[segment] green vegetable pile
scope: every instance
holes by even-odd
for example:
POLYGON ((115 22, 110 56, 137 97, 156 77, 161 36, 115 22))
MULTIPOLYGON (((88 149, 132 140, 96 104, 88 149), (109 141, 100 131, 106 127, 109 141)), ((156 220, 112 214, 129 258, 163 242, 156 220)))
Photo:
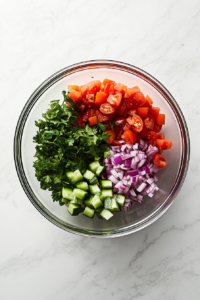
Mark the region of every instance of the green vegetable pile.
POLYGON ((50 107, 46 113, 42 114, 43 120, 40 119, 34 123, 38 128, 37 134, 34 136, 33 140, 36 144, 36 152, 34 156, 37 158, 33 165, 35 169, 35 175, 39 182, 42 189, 52 191, 52 195, 53 201, 59 201, 60 205, 65 204, 61 201, 62 197, 62 186, 70 186, 66 176, 66 171, 71 171, 80 170, 82 173, 86 171, 88 164, 103 157, 103 153, 108 150, 108 146, 106 143, 109 135, 104 132, 106 130, 105 125, 99 123, 95 126, 91 127, 89 125, 85 125, 82 129, 78 123, 78 115, 81 111, 78 103, 74 103, 72 99, 69 98, 65 91, 63 91, 64 100, 61 105, 59 104, 60 100, 55 100, 50 102, 50 107), (67 101, 73 106, 67 106, 67 101))

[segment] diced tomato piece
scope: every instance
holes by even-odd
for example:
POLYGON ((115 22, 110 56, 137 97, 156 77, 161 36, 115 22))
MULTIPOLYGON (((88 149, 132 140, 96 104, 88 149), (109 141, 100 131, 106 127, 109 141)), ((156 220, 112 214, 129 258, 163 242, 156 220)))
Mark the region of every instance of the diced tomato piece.
POLYGON ((81 92, 75 91, 70 92, 68 93, 69 99, 70 97, 73 101, 77 101, 80 100, 82 96, 81 92))
POLYGON ((158 150, 158 154, 162 154, 163 152, 163 150, 159 149, 158 150))
POLYGON ((145 107, 151 107, 153 103, 152 99, 147 95, 145 98, 145 101, 143 105, 145 107))
MULTIPOLYGON (((83 127, 85 125, 82 119, 82 115, 80 114, 78 114, 78 119, 77 123, 81 126, 79 127, 83 127)), ((72 128, 73 126, 74 125, 75 127, 75 124, 73 124, 72 123, 72 128)))
POLYGON ((111 130, 106 131, 104 132, 110 135, 110 136, 107 141, 108 144, 110 144, 114 141, 115 137, 115 135, 113 131, 111 130))
POLYGON ((95 108, 91 108, 90 111, 90 117, 92 117, 96 115, 96 109, 95 108))
POLYGON ((127 89, 127 86, 124 85, 120 83, 119 83, 114 86, 114 90, 123 94, 124 95, 127 89))
POLYGON ((156 117, 159 115, 160 109, 159 107, 151 107, 149 111, 151 115, 152 114, 155 118, 156 117))
POLYGON ((83 113, 86 107, 85 104, 82 103, 80 106, 80 108, 82 111, 83 113))
POLYGON ((127 114, 130 115, 134 115, 138 113, 138 110, 136 109, 132 109, 128 111, 127 109, 127 114))
POLYGON ((80 91, 80 87, 77 85, 68 85, 68 90, 69 92, 80 91))
POLYGON ((140 92, 140 90, 138 86, 136 86, 132 88, 127 88, 125 92, 124 98, 129 98, 138 92, 140 92))
POLYGON ((95 94, 93 93, 89 94, 86 94, 86 101, 90 103, 94 103, 95 101, 95 94))
POLYGON ((138 136, 138 140, 143 139, 147 139, 149 130, 145 127, 144 126, 142 131, 138 133, 137 138, 138 136))
POLYGON ((154 127, 154 117, 151 115, 148 116, 148 117, 144 119, 144 126, 148 129, 153 131, 154 127))
POLYGON ((118 126, 119 125, 124 126, 126 123, 126 119, 125 118, 121 116, 117 116, 115 120, 115 124, 118 126))
POLYGON ((163 133, 158 133, 160 134, 156 134, 156 138, 161 140, 165 140, 165 134, 163 133))
POLYGON ((165 114, 159 114, 155 119, 155 123, 160 125, 164 125, 165 123, 165 114))
POLYGON ((118 146, 123 144, 124 142, 124 140, 122 139, 119 140, 115 139, 112 143, 113 145, 118 146))
POLYGON ((145 101, 145 98, 143 93, 142 92, 138 92, 135 94, 130 98, 129 97, 128 107, 126 107, 130 110, 134 108, 138 108, 138 107, 142 106, 145 101))
POLYGON ((123 116, 125 112, 127 106, 128 100, 127 99, 123 99, 120 106, 117 108, 116 113, 123 116))
POLYGON ((157 137, 156 133, 153 131, 148 131, 147 136, 148 141, 149 139, 149 144, 153 146, 156 146, 157 140, 156 142, 157 137))
POLYGON ((82 120, 83 122, 87 122, 90 116, 90 111, 88 108, 82 115, 82 120))
POLYGON ((131 125, 134 132, 137 133, 141 132, 143 128, 143 121, 141 117, 137 115, 131 115, 133 116, 129 116, 127 119, 127 122, 131 125))
POLYGON ((103 83, 104 87, 107 83, 115 82, 109 79, 105 78, 103 81, 103 83))
POLYGON ((137 139, 137 138, 136 134, 132 131, 131 130, 128 130, 124 131, 124 132, 122 136, 122 139, 128 144, 134 144, 137 139))
POLYGON ((103 92, 97 92, 96 95, 95 101, 95 105, 99 106, 104 103, 105 103, 108 97, 109 96, 105 93, 103 92))
POLYGON ((154 154, 153 158, 153 162, 155 166, 160 167, 166 167, 167 165, 166 161, 165 160, 164 156, 158 154, 154 154))
POLYGON ((98 124, 97 116, 94 116, 89 118, 90 126, 92 126, 98 124))
POLYGON ((138 113, 140 117, 145 118, 146 118, 149 112, 149 107, 139 107, 138 109, 138 113))
POLYGON ((171 149, 172 147, 173 142, 169 140, 165 140, 157 139, 157 145, 158 149, 164 150, 171 149))
POLYGON ((162 125, 156 124, 154 124, 154 131, 157 133, 161 131, 162 127, 162 125))
POLYGON ((132 128, 130 124, 127 123, 123 128, 124 131, 129 130, 132 128))
POLYGON ((104 92, 108 94, 114 94, 115 90, 114 91, 114 87, 116 83, 113 81, 111 82, 109 82, 104 85, 104 92))
POLYGON ((122 93, 118 92, 116 92, 115 95, 109 95, 107 99, 107 103, 108 101, 112 106, 116 108, 117 106, 118 108, 121 103, 122 97, 122 93))
POLYGON ((86 94, 94 92, 98 92, 99 91, 101 86, 101 82, 98 80, 94 80, 84 85, 80 86, 80 90, 82 94, 83 98, 84 96, 85 98, 86 94))
POLYGON ((104 122, 110 119, 111 117, 111 115, 107 115, 103 114, 99 111, 97 109, 96 114, 97 117, 99 122, 104 122))
POLYGON ((105 114, 113 114, 115 112, 115 108, 109 103, 103 103, 100 107, 100 111, 105 114))

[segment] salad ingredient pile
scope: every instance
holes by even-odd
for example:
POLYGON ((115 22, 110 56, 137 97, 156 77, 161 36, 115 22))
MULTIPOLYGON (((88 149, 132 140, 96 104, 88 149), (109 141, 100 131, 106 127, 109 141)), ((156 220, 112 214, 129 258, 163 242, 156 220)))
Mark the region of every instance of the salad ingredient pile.
POLYGON ((44 119, 34 122, 39 129, 34 139, 36 146, 36 152, 35 157, 38 159, 34 162, 35 174, 42 188, 52 191, 53 201, 59 201, 59 205, 66 205, 69 213, 76 216, 81 212, 90 219, 96 216, 108 220, 112 217, 114 212, 123 211, 127 212, 134 203, 143 201, 144 196, 152 197, 158 189, 157 183, 158 179, 156 175, 158 169, 167 166, 167 162, 162 154, 163 150, 171 149, 173 141, 165 140, 165 134, 160 132, 165 122, 165 115, 160 112, 160 108, 154 107, 152 99, 141 92, 138 86, 131 88, 106 78, 104 81, 94 80, 82 86, 68 85, 68 94, 63 90, 64 102, 60 105, 58 100, 51 101, 50 108, 42 115, 44 119))

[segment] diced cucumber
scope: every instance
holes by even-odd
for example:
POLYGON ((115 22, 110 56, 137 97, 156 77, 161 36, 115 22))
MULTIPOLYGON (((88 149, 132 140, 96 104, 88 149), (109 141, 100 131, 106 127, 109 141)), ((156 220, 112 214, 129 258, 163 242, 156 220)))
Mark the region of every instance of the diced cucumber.
POLYGON ((91 194, 95 195, 96 194, 100 192, 100 190, 98 186, 99 185, 94 184, 96 185, 90 185, 89 187, 91 194))
POLYGON ((96 175, 99 176, 100 176, 100 175, 105 168, 105 166, 101 166, 101 165, 97 168, 96 173, 96 175))
POLYGON ((104 199, 104 198, 101 192, 97 194, 101 201, 105 200, 104 199))
POLYGON ((95 161, 89 164, 89 166, 90 170, 94 173, 96 173, 96 171, 100 165, 98 161, 95 161))
POLYGON ((95 209, 96 209, 103 206, 103 204, 100 199, 97 195, 95 195, 92 200, 92 204, 95 209))
POLYGON ((88 170, 83 174, 83 177, 87 179, 89 182, 95 175, 95 174, 88 170))
POLYGON ((74 200, 71 200, 70 203, 75 204, 79 204, 81 207, 83 204, 83 200, 76 197, 74 197, 74 200))
POLYGON ((117 204, 118 202, 120 206, 123 206, 124 205, 125 197, 125 196, 118 194, 117 193, 115 200, 116 198, 117 204))
POLYGON ((95 213, 94 209, 90 209, 92 208, 86 206, 83 212, 83 215, 88 216, 86 217, 93 218, 94 217, 94 213, 95 213))
POLYGON ((60 200, 65 204, 67 204, 70 200, 63 198, 60 200))
POLYGON ((95 209, 97 213, 100 213, 101 212, 103 208, 101 207, 95 209))
POLYGON ((84 204, 89 207, 93 209, 94 208, 92 202, 92 200, 94 196, 90 196, 90 198, 84 201, 84 204))
POLYGON ((102 219, 102 216, 100 214, 103 209, 103 207, 100 207, 96 209, 96 214, 99 219, 102 219))
POLYGON ((63 187, 62 190, 62 197, 68 200, 73 200, 74 199, 73 190, 70 188, 63 187))
POLYGON ((114 210, 112 206, 112 198, 108 197, 107 196, 104 200, 104 208, 111 211, 112 213, 114 210))
POLYGON ((96 176, 94 176, 90 181, 89 179, 89 183, 92 184, 99 184, 98 180, 96 176))
POLYGON ((68 212, 72 215, 78 215, 80 211, 80 205, 76 204, 72 204, 70 203, 68 207, 68 212))
POLYGON ((78 170, 74 171, 76 172, 67 172, 66 175, 70 183, 74 185, 75 184, 78 182, 83 180, 83 177, 80 171, 78 170))
POLYGON ((100 214, 103 219, 108 220, 112 217, 113 217, 113 215, 109 210, 103 209, 100 214))
POLYGON ((110 151, 109 150, 105 152, 104 153, 104 158, 108 158, 110 155, 110 151))
POLYGON ((76 186, 77 188, 82 190, 87 191, 89 190, 89 186, 88 186, 87 182, 82 181, 82 182, 77 183, 76 186))
POLYGON ((102 189, 112 189, 112 181, 108 180, 101 180, 101 185, 102 189))
POLYGON ((105 189, 101 190, 101 192, 103 198, 109 197, 113 197, 113 190, 111 189, 105 189))
POLYGON ((117 212, 121 211, 119 205, 113 197, 112 200, 112 207, 113 211, 117 212))
POLYGON ((80 189, 75 188, 73 191, 74 196, 78 198, 83 200, 83 199, 87 197, 88 193, 87 192, 80 189))

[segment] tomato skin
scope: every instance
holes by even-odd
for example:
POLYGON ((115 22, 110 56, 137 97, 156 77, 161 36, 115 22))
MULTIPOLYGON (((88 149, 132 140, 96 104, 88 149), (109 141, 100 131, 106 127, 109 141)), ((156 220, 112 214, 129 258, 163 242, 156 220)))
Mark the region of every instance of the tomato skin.
POLYGON ((153 131, 154 127, 154 117, 151 115, 148 116, 148 117, 144 119, 144 126, 148 129, 153 131))
POLYGON ((118 126, 119 125, 124 126, 126 123, 126 119, 125 118, 121 116, 117 116, 115 120, 115 124, 118 126))
POLYGON ((94 117, 90 117, 89 120, 90 126, 92 126, 98 124, 98 121, 96 116, 92 116, 94 117))
POLYGON ((95 101, 95 94, 93 93, 89 93, 91 94, 86 94, 86 101, 90 103, 94 103, 95 101))
POLYGON ((125 111, 127 107, 128 101, 127 99, 123 99, 120 106, 117 108, 116 112, 119 116, 120 115, 124 116, 125 111))
POLYGON ((159 133, 161 131, 162 127, 162 125, 156 124, 154 124, 154 129, 153 130, 157 133, 159 133))
POLYGON ((103 83, 104 87, 104 92, 108 94, 114 94, 115 90, 114 89, 115 84, 116 86, 116 82, 108 79, 104 79, 103 83))
POLYGON ((124 132, 122 136, 122 139, 128 144, 134 144, 137 139, 137 138, 136 134, 132 131, 131 130, 128 130, 124 131, 124 132))
POLYGON ((142 118, 138 115, 131 115, 133 116, 129 116, 127 119, 127 121, 131 126, 132 124, 133 131, 136 133, 138 133, 142 131, 143 127, 143 122, 142 118))
POLYGON ((110 136, 107 141, 108 144, 110 144, 114 141, 115 137, 115 135, 112 130, 109 130, 104 132, 110 135, 110 136))
POLYGON ((156 117, 159 115, 160 109, 159 107, 151 107, 149 111, 151 115, 152 114, 155 118, 156 117))
POLYGON ((156 134, 156 138, 161 140, 165 140, 165 134, 163 133, 158 133, 160 134, 156 134))
POLYGON ((80 100, 82 96, 81 92, 75 91, 70 92, 68 93, 69 99, 70 97, 73 101, 77 101, 80 100))
POLYGON ((109 103, 103 103, 100 107, 100 111, 105 114, 113 114, 115 111, 114 107, 109 103))
POLYGON ((88 108, 82 115, 82 120, 83 122, 87 122, 90 116, 90 111, 88 108))
POLYGON ((129 130, 132 128, 130 124, 127 123, 123 128, 124 131, 129 130))
POLYGON ((145 98, 143 93, 142 92, 139 92, 135 93, 130 99, 129 97, 129 101, 128 104, 127 109, 131 110, 132 109, 137 108, 141 106, 142 106, 145 101, 145 98))
POLYGON ((138 132, 137 138, 138 136, 138 140, 143 139, 147 139, 148 138, 148 134, 149 130, 145 127, 143 127, 143 129, 139 134, 138 132))
POLYGON ((108 96, 109 95, 103 92, 97 92, 96 95, 95 101, 95 105, 99 106, 104 103, 106 102, 108 96))
POLYGON ((165 160, 164 156, 158 154, 154 154, 153 158, 153 162, 155 166, 160 167, 166 167, 167 165, 166 161, 165 160))
POLYGON ((165 123, 165 115, 163 114, 159 114, 155 119, 155 123, 160 125, 164 125, 165 123))
POLYGON ((87 93, 97 92, 99 91, 101 86, 101 82, 98 80, 94 80, 84 85, 80 86, 80 90, 83 97, 85 97, 87 93))
POLYGON ((132 109, 128 111, 127 112, 128 115, 133 115, 138 114, 138 110, 136 109, 132 109))
POLYGON ((95 108, 91 108, 90 111, 90 117, 92 117, 96 115, 96 109, 95 108))
POLYGON ((140 92, 140 90, 138 86, 136 86, 132 88, 127 88, 125 92, 124 98, 130 98, 131 97, 138 92, 140 92))
POLYGON ((107 99, 107 103, 108 101, 113 107, 117 108, 121 103, 122 97, 122 93, 116 92, 115 95, 109 95, 107 99))
POLYGON ((144 107, 148 107, 151 108, 153 103, 153 101, 148 95, 145 97, 145 101, 143 105, 144 107))
POLYGON ((157 140, 157 145, 158 149, 165 150, 171 149, 173 144, 173 142, 169 140, 165 140, 157 139, 156 142, 157 140))
POLYGON ((153 131, 148 131, 147 136, 148 141, 149 139, 149 144, 153 146, 156 146, 157 142, 157 136, 155 132, 153 131))
POLYGON ((119 83, 115 85, 114 88, 115 91, 122 93, 122 95, 124 95, 127 89, 127 86, 124 85, 120 83, 119 83))
POLYGON ((99 122, 103 122, 108 121, 111 117, 111 115, 107 115, 103 114, 98 110, 96 110, 96 115, 98 119, 99 122))
POLYGON ((138 115, 141 117, 145 119, 148 115, 149 111, 149 108, 147 107, 138 107, 138 115))

